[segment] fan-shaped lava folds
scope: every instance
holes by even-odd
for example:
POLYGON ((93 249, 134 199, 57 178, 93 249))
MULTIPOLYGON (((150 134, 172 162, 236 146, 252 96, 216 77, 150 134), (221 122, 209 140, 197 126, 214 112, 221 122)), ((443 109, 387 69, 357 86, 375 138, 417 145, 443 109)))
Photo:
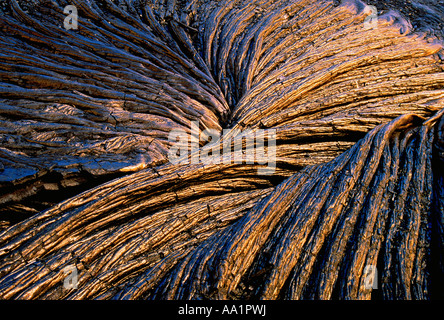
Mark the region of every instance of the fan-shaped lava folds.
POLYGON ((429 299, 437 293, 443 273, 443 130, 444 82, 442 43, 432 35, 413 31, 410 23, 394 10, 376 15, 361 1, 238 1, 161 1, 62 0, 29 2, 12 0, 0 17, 0 192, 4 229, 0 234, 0 297, 10 299, 136 299, 230 298, 301 299, 368 299, 375 296, 391 299, 429 299), (168 160, 169 133, 176 128, 191 134, 191 121, 199 122, 199 130, 210 129, 223 134, 222 140, 236 142, 238 131, 273 129, 276 135, 275 172, 271 175, 257 174, 261 164, 220 162, 175 164, 168 160), (69 4, 78 8, 78 29, 63 29, 64 7, 69 4), (64 288, 65 268, 74 267, 78 273, 77 288, 64 288), (368 285, 368 270, 377 270, 378 289, 368 285), (21 212, 27 219, 9 218, 21 212))

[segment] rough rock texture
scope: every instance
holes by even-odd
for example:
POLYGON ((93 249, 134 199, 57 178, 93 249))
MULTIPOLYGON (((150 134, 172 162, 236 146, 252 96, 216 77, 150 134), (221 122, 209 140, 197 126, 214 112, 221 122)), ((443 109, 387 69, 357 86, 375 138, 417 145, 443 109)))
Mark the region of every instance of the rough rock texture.
MULTIPOLYGON (((444 228, 443 162, 444 158, 444 71, 441 24, 435 22, 444 12, 439 4, 419 8, 428 15, 416 29, 397 11, 381 11, 375 28, 364 27, 370 10, 362 1, 173 1, 113 1, 109 0, 37 1, 11 0, 0 17, 0 218, 4 231, 0 233, 0 297, 8 299, 190 299, 371 299, 428 299, 442 295, 444 228), (272 129, 276 131, 276 171, 271 175, 257 174, 263 163, 225 163, 212 155, 213 163, 175 164, 168 161, 169 131, 179 128, 191 134, 191 121, 199 121, 201 130, 210 129, 236 141, 238 131, 272 129), (79 30, 65 30, 63 7, 73 3, 79 11, 79 30), (64 267, 74 265, 79 272, 77 290, 63 288, 64 267), (367 265, 378 269, 378 290, 365 287, 367 265)), ((399 10, 414 13, 413 6, 399 10)))

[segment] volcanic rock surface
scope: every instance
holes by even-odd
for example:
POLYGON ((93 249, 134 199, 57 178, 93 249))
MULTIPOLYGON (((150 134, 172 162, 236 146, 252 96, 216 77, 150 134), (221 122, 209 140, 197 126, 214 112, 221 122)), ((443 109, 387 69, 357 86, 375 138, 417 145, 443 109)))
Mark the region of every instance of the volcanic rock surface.
POLYGON ((0 1, 0 256, 0 298, 9 299, 430 299, 442 296, 444 272, 444 119, 443 2, 436 1, 387 2, 282 0, 182 0, 77 0, 27 1, 0 1), (270 164, 229 161, 215 153, 204 162, 173 163, 168 155, 173 143, 169 132, 181 129, 198 147, 189 147, 189 159, 207 149, 207 140, 193 134, 193 123, 198 123, 199 132, 215 132, 232 146, 243 139, 238 132, 273 132, 277 148, 264 147, 275 163, 271 174, 260 171, 270 164), (78 29, 64 29, 67 4, 78 8, 78 29), (72 266, 78 271, 78 288, 64 288, 65 268, 72 266), (377 270, 377 288, 368 285, 368 269, 377 270), (368 28, 370 5, 378 7, 377 17, 368 28))

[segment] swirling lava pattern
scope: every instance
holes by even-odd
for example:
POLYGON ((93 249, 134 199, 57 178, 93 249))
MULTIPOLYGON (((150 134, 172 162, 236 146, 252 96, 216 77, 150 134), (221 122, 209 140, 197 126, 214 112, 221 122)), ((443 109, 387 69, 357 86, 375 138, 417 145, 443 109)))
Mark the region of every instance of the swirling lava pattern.
POLYGON ((134 1, 72 0, 79 13, 79 30, 62 29, 64 1, 60 0, 25 6, 21 1, 13 0, 0 18, 0 65, 1 201, 8 210, 43 191, 61 190, 88 180, 85 176, 103 176, 107 181, 43 209, 27 208, 30 217, 6 227, 0 234, 0 297, 7 299, 310 299, 429 299, 437 294, 443 274, 444 217, 443 140, 444 72, 442 43, 432 35, 412 30, 410 23, 394 10, 378 16, 376 27, 364 27, 369 8, 361 1, 256 0, 218 1, 134 1), (276 129, 276 169, 273 175, 257 175, 260 164, 173 164, 168 161, 168 133, 175 128, 191 132, 190 121, 199 121, 201 129, 226 130, 227 138, 240 130, 276 129), (64 268, 74 264, 79 272, 77 290, 63 288, 64 268), (366 286, 368 265, 378 270, 378 290, 366 286))

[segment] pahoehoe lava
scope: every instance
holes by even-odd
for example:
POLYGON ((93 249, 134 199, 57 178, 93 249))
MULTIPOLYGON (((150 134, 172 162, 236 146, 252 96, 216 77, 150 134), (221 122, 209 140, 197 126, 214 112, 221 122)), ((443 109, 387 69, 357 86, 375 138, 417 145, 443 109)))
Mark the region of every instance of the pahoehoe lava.
POLYGON ((442 296, 444 281, 444 63, 442 23, 444 8, 439 0, 432 6, 417 3, 401 10, 379 10, 376 27, 365 27, 369 6, 358 0, 334 1, 284 0, 13 0, 0 3, 0 299, 431 299, 442 296), (232 138, 240 130, 276 129, 276 169, 273 175, 257 174, 262 165, 242 163, 174 164, 168 160, 169 131, 179 129, 191 134, 191 121, 199 121, 201 131, 208 128, 232 138), (65 5, 78 7, 78 29, 66 30, 63 26, 65 5), (63 288, 64 267, 72 265, 78 269, 78 287, 70 289, 63 288), (367 265, 378 270, 378 290, 365 286, 367 265), (413 13, 419 10, 429 16, 422 25, 413 13))

